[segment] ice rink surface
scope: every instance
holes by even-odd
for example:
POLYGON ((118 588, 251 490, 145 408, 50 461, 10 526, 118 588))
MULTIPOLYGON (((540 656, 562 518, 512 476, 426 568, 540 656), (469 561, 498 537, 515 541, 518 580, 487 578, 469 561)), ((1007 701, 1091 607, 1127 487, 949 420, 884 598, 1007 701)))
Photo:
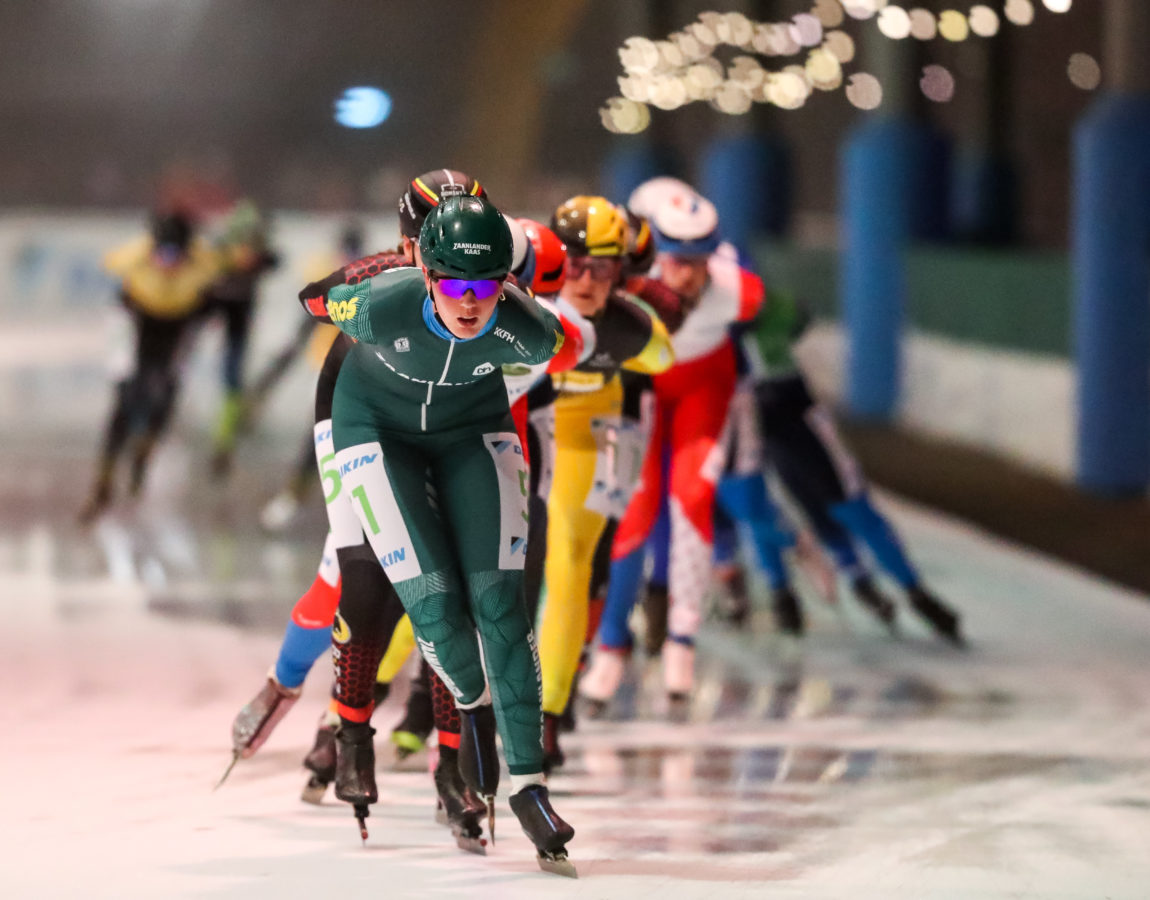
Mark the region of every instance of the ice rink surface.
POLYGON ((964 612, 973 649, 964 653, 942 646, 905 614, 902 638, 890 638, 846 597, 838 609, 810 602, 811 633, 800 647, 776 637, 763 610, 748 634, 712 622, 700 642, 700 681, 688 724, 665 722, 641 663, 613 721, 583 723, 565 742, 569 763, 553 780, 557 808, 578 830, 570 849, 581 876, 577 882, 543 874, 501 795, 496 843, 485 859, 463 853, 433 820, 434 801, 424 755, 403 771, 392 771, 386 734, 401 712, 395 701, 377 713, 381 795, 363 848, 347 807, 330 799, 321 808, 300 803, 301 767, 328 684, 318 666, 300 703, 256 758, 241 763, 220 791, 211 790, 229 758, 230 719, 262 683, 290 605, 311 579, 324 526, 316 515, 279 540, 260 535, 253 518, 274 475, 242 468, 232 489, 209 489, 178 440, 162 451, 150 497, 85 534, 68 523, 89 473, 91 441, 66 441, 39 452, 8 453, 0 521, 0 599, 8 625, 0 634, 0 714, 5 784, 0 796, 0 896, 102 898, 535 897, 717 898, 1143 898, 1150 895, 1150 604, 1134 595, 895 500, 883 498, 932 585, 964 612))

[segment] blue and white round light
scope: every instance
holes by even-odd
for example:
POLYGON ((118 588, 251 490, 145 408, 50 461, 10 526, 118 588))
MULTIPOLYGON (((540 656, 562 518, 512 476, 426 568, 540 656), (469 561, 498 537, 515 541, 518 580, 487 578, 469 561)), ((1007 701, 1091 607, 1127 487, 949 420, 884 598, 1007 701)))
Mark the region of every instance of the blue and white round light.
POLYGON ((346 128, 364 129, 377 127, 389 117, 392 107, 392 100, 388 93, 376 87, 364 86, 357 86, 346 89, 335 102, 335 121, 346 128))

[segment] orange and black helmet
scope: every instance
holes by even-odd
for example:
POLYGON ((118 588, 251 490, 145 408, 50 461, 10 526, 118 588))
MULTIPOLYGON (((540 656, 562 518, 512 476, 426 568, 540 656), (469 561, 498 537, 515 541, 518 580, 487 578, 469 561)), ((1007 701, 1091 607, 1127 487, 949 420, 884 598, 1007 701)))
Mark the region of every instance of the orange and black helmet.
POLYGON ((571 198, 558 207, 552 217, 551 228, 565 245, 569 256, 623 257, 627 250, 627 225, 626 218, 616 205, 601 196, 580 195, 571 198))

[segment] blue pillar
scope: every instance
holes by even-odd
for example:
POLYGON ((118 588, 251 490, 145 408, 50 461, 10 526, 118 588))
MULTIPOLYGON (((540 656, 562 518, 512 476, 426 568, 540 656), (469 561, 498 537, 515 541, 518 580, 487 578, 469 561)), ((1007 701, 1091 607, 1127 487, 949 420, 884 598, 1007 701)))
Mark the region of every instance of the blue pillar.
POLYGON ((1116 93, 1100 97, 1079 125, 1074 138, 1074 219, 1072 228, 1075 301, 1075 353, 1078 370, 1077 481, 1083 488, 1103 494, 1120 495, 1145 491, 1150 482, 1150 94, 1116 93))
POLYGON ((658 176, 676 174, 669 152, 658 148, 649 141, 641 138, 619 141, 608 155, 602 172, 603 196, 617 203, 625 203, 633 190, 646 180, 658 176))
POLYGON ((699 190, 714 203, 719 211, 722 235, 746 253, 755 239, 764 235, 781 236, 788 230, 792 208, 791 197, 790 157, 786 143, 780 136, 747 134, 718 138, 707 147, 702 160, 699 190))
POLYGON ((847 341, 846 404, 851 414, 862 419, 890 420, 896 412, 900 393, 901 344, 906 296, 905 255, 911 236, 931 229, 932 211, 942 202, 933 175, 939 141, 928 129, 900 116, 866 120, 849 135, 841 160, 841 183, 843 202, 840 290, 847 341))

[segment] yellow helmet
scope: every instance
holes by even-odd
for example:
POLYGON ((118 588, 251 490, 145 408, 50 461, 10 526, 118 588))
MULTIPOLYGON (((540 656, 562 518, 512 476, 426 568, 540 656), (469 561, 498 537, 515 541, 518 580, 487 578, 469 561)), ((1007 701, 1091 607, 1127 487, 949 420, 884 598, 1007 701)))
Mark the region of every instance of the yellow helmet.
POLYGON ((627 220, 616 205, 601 196, 578 195, 569 199, 558 207, 552 217, 551 228, 566 245, 569 256, 622 257, 627 251, 627 220))

